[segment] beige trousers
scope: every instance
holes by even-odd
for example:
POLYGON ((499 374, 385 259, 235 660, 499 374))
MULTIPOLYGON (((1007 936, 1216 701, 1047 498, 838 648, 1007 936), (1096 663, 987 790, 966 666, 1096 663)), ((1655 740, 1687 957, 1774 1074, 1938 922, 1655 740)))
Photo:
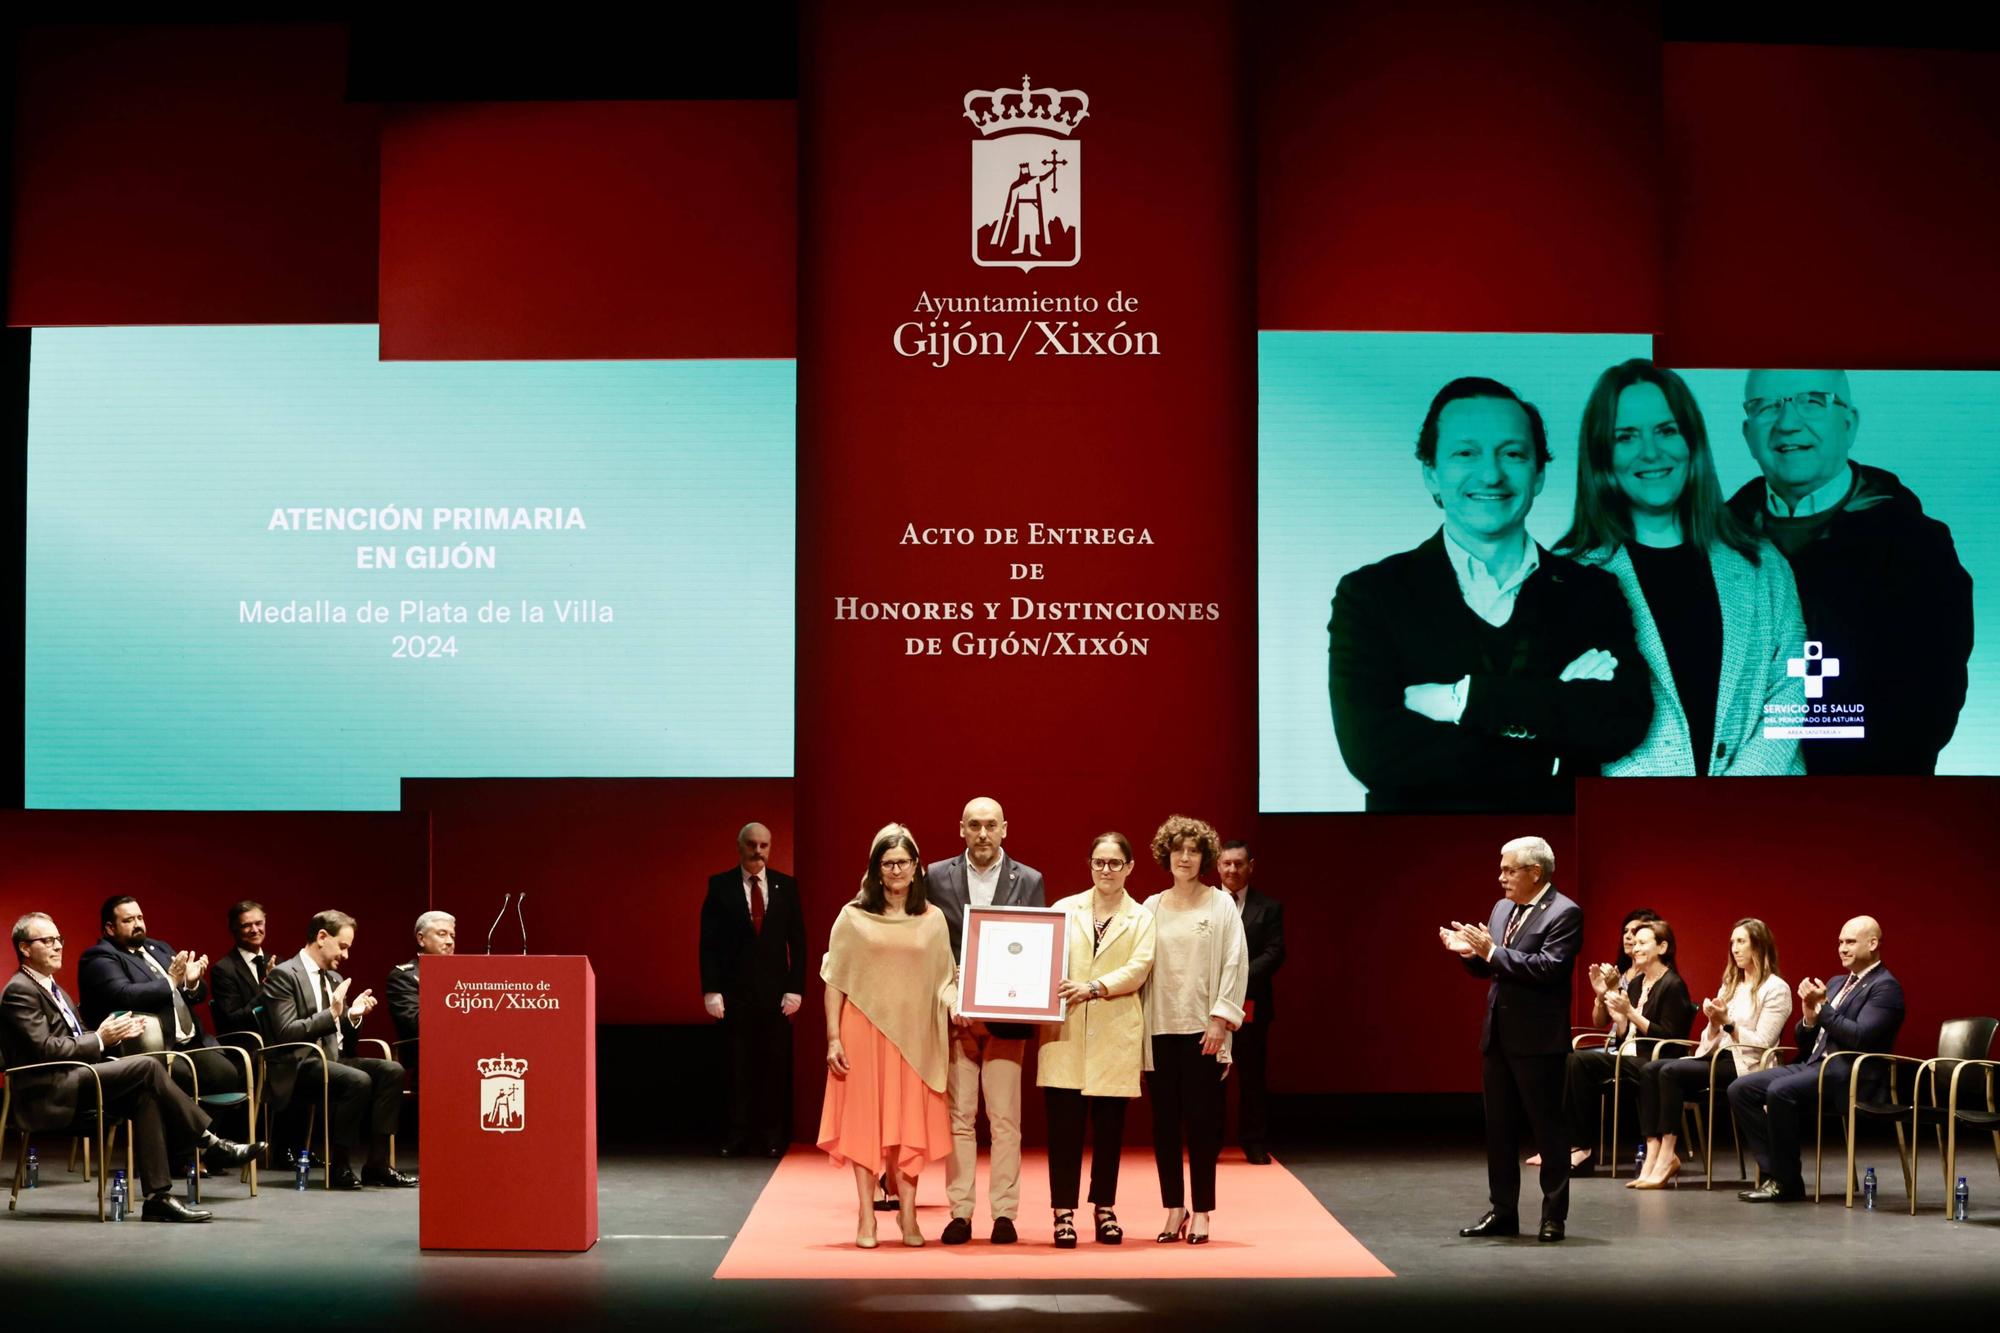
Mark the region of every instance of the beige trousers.
POLYGON ((1021 1153, 1021 1089, 1026 1040, 991 1037, 983 1023, 975 1023, 968 1031, 954 1032, 948 1074, 948 1096, 954 1149, 947 1162, 947 1195, 952 1217, 971 1219, 975 1210, 975 1177, 977 1158, 976 1123, 982 1089, 992 1140, 988 1203, 992 1217, 1014 1219, 1018 1214, 1021 1153))

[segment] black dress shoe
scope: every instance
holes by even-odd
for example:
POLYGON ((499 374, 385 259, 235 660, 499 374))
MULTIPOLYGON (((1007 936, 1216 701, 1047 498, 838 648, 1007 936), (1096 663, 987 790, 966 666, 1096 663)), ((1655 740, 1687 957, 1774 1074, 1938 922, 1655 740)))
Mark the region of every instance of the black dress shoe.
POLYGON ((261 1157, 267 1146, 264 1142, 245 1144, 218 1138, 203 1150, 203 1161, 210 1166, 223 1169, 240 1167, 257 1158, 261 1157))
POLYGON ((1757 1203, 1801 1201, 1805 1197, 1803 1188, 1789 1190, 1785 1188, 1774 1178, 1768 1178, 1754 1189, 1740 1192, 1738 1197, 1743 1201, 1757 1203))
POLYGON ((351 1168, 343 1168, 333 1173, 331 1179, 331 1188, 335 1190, 350 1191, 357 1191, 363 1188, 363 1183, 360 1177, 355 1174, 351 1168))
POLYGON ((1546 1220, 1541 1223, 1536 1240, 1545 1243, 1562 1242, 1565 1237, 1565 1230, 1564 1223, 1558 1221, 1546 1220))
POLYGON ((971 1222, 968 1218, 953 1217, 944 1229, 940 1237, 940 1242, 946 1246, 966 1244, 970 1241, 972 1234, 971 1222))
POLYGON ((1469 1227, 1461 1228, 1458 1233, 1462 1238, 1498 1237, 1515 1236, 1519 1234, 1518 1220, 1504 1220, 1490 1210, 1480 1221, 1469 1227))
POLYGON ((1268 1152, 1260 1147, 1253 1149, 1245 1149, 1245 1157, 1247 1162, 1254 1165, 1263 1165, 1270 1164, 1271 1158, 1268 1152))
POLYGON ((417 1176, 386 1166, 369 1166, 364 1169, 361 1179, 363 1184, 388 1188, 416 1188, 419 1182, 417 1176))
POLYGON ((991 1237, 991 1243, 996 1245, 1013 1244, 1018 1240, 1017 1230, 1012 1219, 1002 1217, 994 1219, 991 1237))
POLYGON ((210 1221, 213 1215, 210 1211, 187 1207, 170 1193, 145 1198, 142 1208, 142 1220, 149 1221, 192 1223, 204 1223, 210 1221))

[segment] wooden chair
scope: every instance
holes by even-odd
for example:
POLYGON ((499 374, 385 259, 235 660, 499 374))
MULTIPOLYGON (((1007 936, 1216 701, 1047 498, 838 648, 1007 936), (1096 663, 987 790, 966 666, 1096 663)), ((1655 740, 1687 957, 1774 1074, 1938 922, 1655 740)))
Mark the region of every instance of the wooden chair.
POLYGON ((325 1051, 317 1042, 300 1041, 260 1045, 256 1073, 255 1085, 259 1092, 268 1096, 269 1081, 267 1072, 268 1060, 273 1053, 290 1050, 309 1052, 320 1064, 321 1099, 317 1105, 310 1106, 305 1138, 306 1143, 312 1142, 315 1120, 320 1131, 322 1149, 320 1159, 325 1189, 332 1190, 331 1154, 330 1082, 327 1076, 328 1062, 325 1051))
MULTIPOLYGON (((12 1101, 18 1075, 39 1071, 78 1067, 90 1072, 95 1104, 94 1110, 86 1113, 94 1117, 94 1135, 100 1167, 97 1178, 97 1205, 99 1222, 107 1220, 107 1199, 109 1171, 101 1167, 108 1159, 106 1155, 107 1133, 101 1077, 91 1063, 76 1061, 49 1061, 16 1066, 6 1071, 5 1083, 0 1085, 0 1151, 4 1151, 4 1140, 7 1132, 15 1127, 12 1120, 12 1101)), ((20 1127, 20 1143, 8 1211, 15 1211, 25 1179, 27 1159, 32 1135, 25 1127, 20 1127)), ((130 1137, 128 1132, 128 1184, 133 1178, 129 1160, 130 1137)))
MULTIPOLYGON (((381 1053, 379 1058, 396 1061, 402 1064, 406 1074, 402 1096, 407 1104, 417 1096, 414 1064, 400 1060, 401 1055, 405 1048, 415 1048, 418 1038, 401 1039, 392 1043, 380 1038, 357 1038, 356 1047, 378 1047, 381 1053)), ((389 1135, 389 1165, 392 1170, 397 1168, 396 1135, 393 1128, 389 1135)))
POLYGON ((1951 1219, 1956 1176, 1957 1129, 1961 1123, 1992 1134, 1996 1163, 2000 1165, 2000 1101, 1996 1100, 1996 1072, 2000 1064, 1988 1058, 2000 1021, 1990 1016, 1949 1020, 1941 1027, 1939 1056, 1924 1062, 1919 1070, 1919 1085, 1928 1087, 1929 1105, 1912 1098, 1912 1158, 1917 1154, 1916 1134, 1919 1123, 1930 1123, 1938 1139, 1945 1187, 1945 1217, 1951 1219), (1946 1076, 1946 1096, 1941 1102, 1938 1095, 1938 1075, 1946 1076))

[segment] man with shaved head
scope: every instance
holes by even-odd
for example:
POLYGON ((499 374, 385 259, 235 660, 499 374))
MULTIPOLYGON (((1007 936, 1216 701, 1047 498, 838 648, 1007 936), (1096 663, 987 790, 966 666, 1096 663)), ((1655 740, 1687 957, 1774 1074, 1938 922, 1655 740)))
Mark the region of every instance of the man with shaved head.
MULTIPOLYGON (((983 1088, 992 1146, 988 1191, 993 1243, 1006 1244, 1018 1239, 1014 1221, 1019 1201, 1022 1069, 1030 1026, 976 1022, 955 1029, 947 1080, 954 1148, 947 1162, 947 1194, 952 1216, 940 1239, 946 1245, 969 1241, 975 1208, 976 1122, 983 1088)), ((976 797, 964 806, 959 829, 966 848, 961 855, 927 866, 930 900, 944 912, 955 956, 962 955, 964 914, 967 906, 1038 907, 1046 905, 1042 873, 1013 859, 1002 849, 1008 826, 1001 805, 989 797, 976 797)))
MULTIPOLYGON (((1802 1130, 1812 1124, 1823 1088, 1827 1106, 1845 1106, 1854 1053, 1891 1051, 1906 1012, 1902 988, 1880 961, 1882 928, 1872 916, 1857 916, 1842 925, 1837 949, 1846 974, 1828 982, 1808 976, 1797 986, 1802 1011, 1796 1034, 1799 1056, 1793 1064, 1740 1077, 1727 1092, 1739 1125, 1766 1177, 1760 1185, 1738 1196, 1749 1202, 1788 1202, 1805 1198, 1801 1164, 1802 1130)), ((1861 1094, 1864 1099, 1881 1100, 1887 1062, 1863 1070, 1861 1094)))
MULTIPOLYGON (((1746 380, 1743 433, 1764 477, 1744 486, 1728 503, 1739 519, 1778 546, 1791 562, 1803 610, 1807 638, 1790 660, 1796 674, 1807 675, 1809 701, 1830 709, 1796 720, 1862 730, 1861 736, 1800 739, 1807 768, 1811 774, 1933 774, 1965 701, 1973 628, 1971 579, 1959 562, 1948 527, 1925 514, 1917 496, 1887 470, 1849 461, 1862 416, 1845 372, 1836 370, 1752 370, 1746 380)), ((1767 726, 1793 720, 1772 717, 1767 726)))
POLYGON ((805 925, 795 879, 769 866, 773 838, 768 827, 753 821, 738 831, 738 865, 711 877, 702 911, 699 952, 704 1008, 722 1026, 730 1061, 728 1126, 720 1148, 724 1157, 758 1152, 780 1158, 791 1141, 791 1019, 802 1005, 806 962, 805 925))

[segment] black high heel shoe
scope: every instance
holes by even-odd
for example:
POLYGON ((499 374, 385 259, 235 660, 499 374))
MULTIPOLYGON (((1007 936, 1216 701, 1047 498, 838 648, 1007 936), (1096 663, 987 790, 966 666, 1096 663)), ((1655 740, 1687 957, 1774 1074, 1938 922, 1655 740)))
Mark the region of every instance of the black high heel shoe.
POLYGON ((1121 1245, 1124 1234, 1112 1208, 1099 1206, 1095 1211, 1095 1230, 1097 1243, 1109 1245, 1121 1245))
POLYGON ((1156 1243, 1177 1243, 1183 1240, 1188 1232, 1191 1215, 1184 1209, 1170 1209, 1169 1213, 1179 1211, 1181 1216, 1176 1228, 1172 1230, 1164 1230, 1156 1236, 1156 1243))
POLYGON ((1194 1245, 1208 1244, 1211 1236, 1206 1232, 1197 1234, 1192 1232, 1191 1227, 1192 1213, 1189 1217, 1189 1229, 1187 1237, 1187 1243, 1194 1245))
POLYGON ((1075 1249, 1078 1243, 1078 1234, 1074 1225, 1073 1210, 1054 1210, 1054 1247, 1060 1249, 1075 1249))
POLYGON ((877 1212, 897 1212, 900 1206, 898 1195, 890 1190, 889 1180, 886 1172, 878 1176, 878 1191, 884 1196, 873 1201, 873 1210, 877 1212))

